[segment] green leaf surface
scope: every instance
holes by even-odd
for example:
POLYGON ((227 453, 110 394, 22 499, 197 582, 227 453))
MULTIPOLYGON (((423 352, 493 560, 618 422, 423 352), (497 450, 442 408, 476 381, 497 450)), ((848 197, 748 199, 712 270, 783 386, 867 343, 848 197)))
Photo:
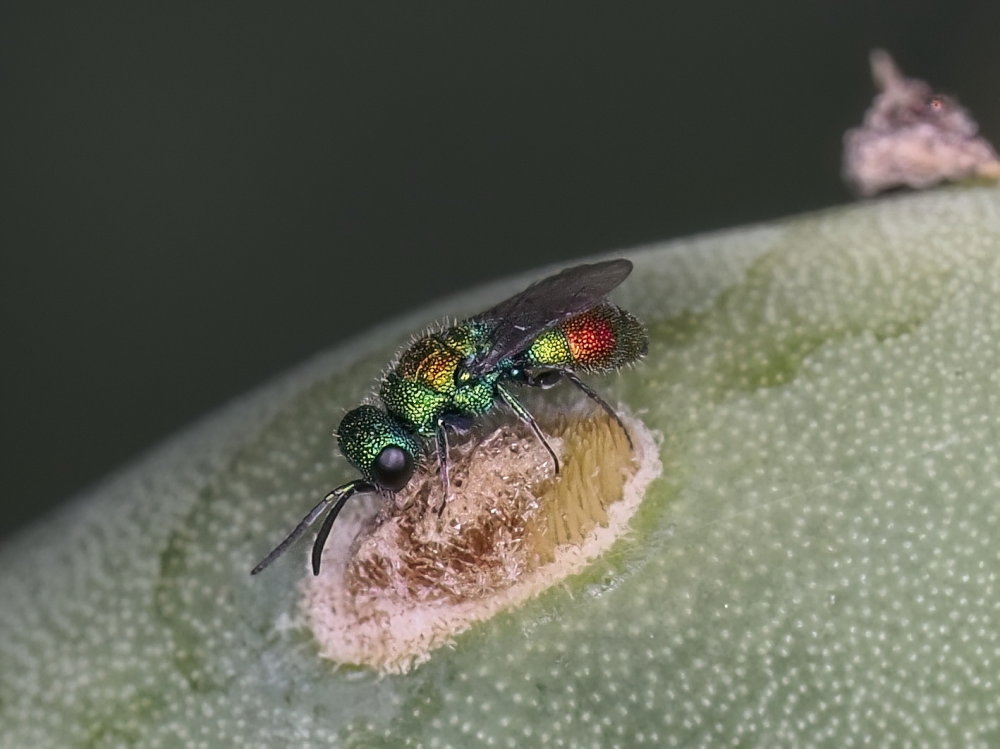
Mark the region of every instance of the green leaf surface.
POLYGON ((901 742, 1000 745, 1000 376, 1000 191, 964 187, 908 196, 630 252, 637 269, 614 297, 650 326, 650 355, 640 366, 594 384, 662 433, 663 476, 652 485, 627 537, 585 571, 520 608, 478 625, 407 675, 386 676, 321 660, 298 611, 299 581, 307 574, 305 544, 255 579, 248 569, 320 495, 351 475, 330 434, 344 410, 363 398, 395 348, 436 315, 472 313, 524 285, 524 277, 422 311, 313 361, 192 429, 0 548, 0 741, 5 746, 271 746, 331 743, 346 746, 636 746, 901 742))

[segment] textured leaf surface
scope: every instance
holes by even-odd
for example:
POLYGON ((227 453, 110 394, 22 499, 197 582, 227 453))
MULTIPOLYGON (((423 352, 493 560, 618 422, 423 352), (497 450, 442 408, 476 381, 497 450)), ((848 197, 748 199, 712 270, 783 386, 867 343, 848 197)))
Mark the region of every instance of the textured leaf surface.
POLYGON ((932 742, 1000 744, 1000 428, 1000 192, 963 188, 885 201, 629 253, 637 269, 615 298, 650 324, 652 343, 647 362, 599 385, 663 433, 664 477, 653 484, 630 535, 584 573, 514 612, 480 625, 407 676, 382 677, 322 661, 297 612, 297 581, 307 573, 303 547, 256 580, 248 568, 324 490, 349 475, 329 436, 344 409, 362 398, 396 345, 436 313, 471 313, 523 285, 523 279, 449 303, 368 335, 360 343, 324 356, 178 438, 61 513, 0 549, 0 722, 4 746, 277 745, 329 741, 347 746, 450 745, 696 745, 917 740, 932 742))

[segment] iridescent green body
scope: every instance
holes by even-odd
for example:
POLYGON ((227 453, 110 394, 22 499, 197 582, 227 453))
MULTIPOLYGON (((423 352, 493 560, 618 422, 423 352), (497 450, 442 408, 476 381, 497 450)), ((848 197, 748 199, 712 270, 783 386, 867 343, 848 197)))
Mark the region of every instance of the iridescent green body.
POLYGON ((368 468, 383 446, 396 444, 412 450, 414 433, 424 438, 433 438, 454 419, 480 417, 493 409, 499 398, 498 387, 506 382, 519 383, 527 371, 551 369, 580 371, 595 374, 616 370, 636 360, 645 353, 647 338, 641 323, 623 309, 610 304, 602 304, 537 335, 525 350, 503 360, 494 368, 476 377, 463 368, 463 364, 488 351, 491 345, 489 325, 481 322, 466 322, 422 336, 405 348, 380 384, 379 397, 385 409, 385 417, 375 429, 372 424, 375 408, 365 406, 365 419, 355 419, 350 411, 338 430, 341 451, 366 479, 371 480, 368 468))
POLYGON ((633 264, 624 258, 572 267, 532 284, 522 292, 461 323, 426 334, 404 349, 381 382, 378 395, 383 407, 365 404, 347 413, 336 431, 341 451, 361 475, 329 492, 251 572, 257 574, 268 566, 326 512, 312 549, 313 573, 319 574, 323 549, 337 515, 350 497, 360 493, 400 491, 411 480, 417 462, 432 444, 437 457, 445 498, 448 494, 448 431, 489 412, 502 402, 527 424, 547 449, 558 474, 560 461, 532 416, 512 392, 512 384, 546 389, 562 379, 568 380, 613 417, 632 444, 627 431, 614 409, 578 377, 578 373, 605 373, 635 361, 646 352, 647 338, 641 323, 625 311, 606 302, 604 297, 629 275, 633 264))
POLYGON ((498 368, 480 377, 462 377, 459 371, 462 363, 489 348, 488 327, 480 323, 464 323, 419 338, 400 354, 395 365, 382 381, 379 394, 386 409, 422 436, 429 437, 435 435, 440 418, 453 414, 474 417, 487 413, 493 406, 496 398, 495 385, 508 367, 498 368))

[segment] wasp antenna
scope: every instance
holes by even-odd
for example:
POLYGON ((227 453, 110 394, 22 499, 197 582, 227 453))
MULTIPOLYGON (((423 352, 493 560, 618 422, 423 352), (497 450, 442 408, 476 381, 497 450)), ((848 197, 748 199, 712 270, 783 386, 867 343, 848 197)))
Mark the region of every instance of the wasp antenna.
POLYGON ((268 567, 290 547, 318 518, 332 503, 337 502, 331 515, 335 518, 345 500, 355 493, 363 491, 375 491, 375 487, 363 481, 355 480, 339 487, 327 494, 296 526, 281 543, 277 545, 274 549, 251 570, 251 575, 258 574, 268 567))
POLYGON ((335 492, 342 492, 325 519, 316 537, 312 551, 312 566, 314 575, 319 575, 323 551, 334 522, 348 499, 358 493, 372 493, 378 490, 376 486, 364 481, 357 480, 338 488, 335 492))

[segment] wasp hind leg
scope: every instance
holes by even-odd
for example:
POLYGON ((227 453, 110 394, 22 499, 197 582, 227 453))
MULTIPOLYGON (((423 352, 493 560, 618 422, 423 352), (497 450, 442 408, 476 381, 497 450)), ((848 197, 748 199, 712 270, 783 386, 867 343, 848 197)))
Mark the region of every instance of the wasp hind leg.
POLYGON ((616 410, 595 391, 573 372, 569 370, 551 369, 545 369, 532 372, 524 372, 523 381, 528 386, 544 389, 548 389, 554 386, 564 377, 580 390, 589 398, 600 406, 609 416, 613 418, 626 437, 630 448, 634 451, 634 445, 630 434, 616 410))
POLYGON ((614 420, 625 435, 630 449, 634 451, 634 444, 629 431, 626 427, 617 411, 595 391, 574 373, 564 369, 561 374, 584 393, 589 398, 595 402, 614 420))

